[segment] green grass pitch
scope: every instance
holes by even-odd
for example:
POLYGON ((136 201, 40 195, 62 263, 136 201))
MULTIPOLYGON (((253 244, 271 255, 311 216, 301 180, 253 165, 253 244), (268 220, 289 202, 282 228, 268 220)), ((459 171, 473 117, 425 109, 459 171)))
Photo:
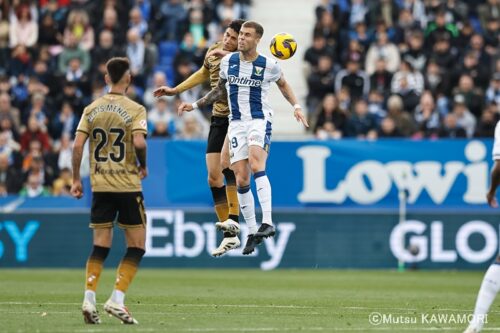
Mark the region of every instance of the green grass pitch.
MULTIPOLYGON (((461 322, 442 323, 422 321, 421 315, 441 315, 441 321, 444 315, 462 316, 471 312, 482 277, 484 272, 399 272, 374 270, 279 270, 268 272, 253 270, 205 270, 141 269, 127 295, 126 304, 141 324, 136 326, 124 326, 117 319, 106 316, 101 309, 102 325, 84 325, 80 310, 83 291, 83 270, 20 270, 0 269, 0 332, 366 332, 425 332, 429 331, 462 332, 465 326, 461 322), (371 312, 378 312, 385 316, 392 315, 391 323, 373 325, 368 321, 371 312), (399 316, 403 318, 416 318, 417 323, 393 323, 399 316)), ((100 309, 111 291, 115 272, 107 269, 102 275, 98 291, 98 301, 100 309)), ((500 331, 500 309, 497 301, 492 308, 485 331, 500 331)))

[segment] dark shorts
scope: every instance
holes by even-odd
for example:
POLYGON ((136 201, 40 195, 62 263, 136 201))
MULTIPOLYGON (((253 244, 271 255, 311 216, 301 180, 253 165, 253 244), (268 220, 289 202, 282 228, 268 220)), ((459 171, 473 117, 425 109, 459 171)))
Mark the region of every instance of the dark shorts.
POLYGON ((221 153, 228 128, 229 123, 229 119, 227 117, 223 117, 211 116, 211 122, 210 129, 208 137, 207 148, 206 153, 221 153))
POLYGON ((144 200, 142 192, 93 192, 91 212, 91 219, 90 228, 107 228, 112 227, 116 218, 119 228, 134 228, 145 227, 146 223, 146 217, 144 204, 144 200))

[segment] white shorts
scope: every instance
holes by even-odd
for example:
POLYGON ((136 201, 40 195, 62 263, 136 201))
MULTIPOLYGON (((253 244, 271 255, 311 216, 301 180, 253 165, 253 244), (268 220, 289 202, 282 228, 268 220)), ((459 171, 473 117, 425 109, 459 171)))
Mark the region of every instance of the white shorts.
POLYGON ((230 162, 233 164, 241 160, 248 159, 248 146, 257 146, 262 147, 265 151, 269 152, 271 141, 271 137, 272 127, 271 122, 265 119, 255 119, 247 121, 233 121, 229 123, 228 134, 230 154, 230 162))

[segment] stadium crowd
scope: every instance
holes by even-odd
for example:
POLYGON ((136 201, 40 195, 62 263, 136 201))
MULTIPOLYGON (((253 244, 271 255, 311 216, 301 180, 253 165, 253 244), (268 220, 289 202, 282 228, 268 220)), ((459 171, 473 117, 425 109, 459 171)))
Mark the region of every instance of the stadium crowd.
POLYGON ((370 139, 402 137, 421 138, 450 138, 493 137, 495 125, 500 116, 500 0, 379 0, 320 0, 316 10, 316 24, 313 30, 313 42, 304 55, 308 87, 307 106, 313 125, 312 130, 316 137, 323 139, 336 139, 344 137, 366 138, 370 139))
MULTIPOLYGON (((76 127, 85 106, 93 99, 105 93, 104 71, 106 61, 113 56, 127 56, 131 62, 133 84, 128 91, 129 97, 147 106, 150 136, 186 139, 205 138, 209 127, 206 115, 195 112, 181 118, 176 116, 176 105, 182 101, 194 101, 202 93, 201 89, 187 92, 176 98, 153 99, 152 89, 160 85, 174 85, 182 81, 202 65, 206 49, 220 38, 225 27, 232 19, 247 18, 251 0, 0 0, 0 195, 17 194, 28 197, 69 195, 71 183, 71 149, 76 127)), ((88 174, 88 170, 82 170, 83 175, 88 174)))

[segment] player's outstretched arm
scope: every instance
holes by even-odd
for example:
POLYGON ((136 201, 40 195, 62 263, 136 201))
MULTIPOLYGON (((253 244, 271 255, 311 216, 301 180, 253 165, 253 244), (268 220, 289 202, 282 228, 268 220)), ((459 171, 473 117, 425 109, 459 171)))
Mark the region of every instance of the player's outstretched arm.
POLYGON ((147 166, 146 162, 147 158, 147 144, 145 139, 145 135, 142 133, 135 133, 133 136, 133 143, 135 150, 137 159, 139 163, 139 175, 141 179, 144 179, 148 174, 147 166))
POLYGON ((201 68, 190 76, 184 81, 175 87, 162 86, 153 91, 154 97, 171 96, 179 94, 196 86, 205 82, 210 78, 210 74, 208 69, 203 65, 201 68))
POLYGON ((301 122, 304 126, 309 127, 307 120, 304 115, 301 107, 298 103, 297 99, 291 87, 285 79, 283 74, 280 79, 276 82, 282 94, 287 100, 294 108, 294 116, 298 122, 301 122))
POLYGON ((80 199, 83 195, 83 186, 81 180, 80 171, 80 167, 82 159, 84 146, 88 136, 82 132, 77 132, 76 135, 73 146, 72 159, 73 183, 70 191, 73 197, 80 199))
POLYGON ((490 186, 489 190, 487 194, 487 199, 488 203, 491 207, 496 208, 498 207, 498 203, 496 197, 496 190, 497 188, 500 184, 500 161, 496 159, 490 176, 490 186))
POLYGON ((227 80, 219 78, 218 85, 209 92, 203 97, 194 103, 190 104, 191 103, 183 103, 179 106, 178 111, 179 116, 184 112, 188 112, 198 108, 202 108, 208 105, 210 105, 217 101, 221 99, 225 99, 227 96, 227 92, 225 86, 227 80))

